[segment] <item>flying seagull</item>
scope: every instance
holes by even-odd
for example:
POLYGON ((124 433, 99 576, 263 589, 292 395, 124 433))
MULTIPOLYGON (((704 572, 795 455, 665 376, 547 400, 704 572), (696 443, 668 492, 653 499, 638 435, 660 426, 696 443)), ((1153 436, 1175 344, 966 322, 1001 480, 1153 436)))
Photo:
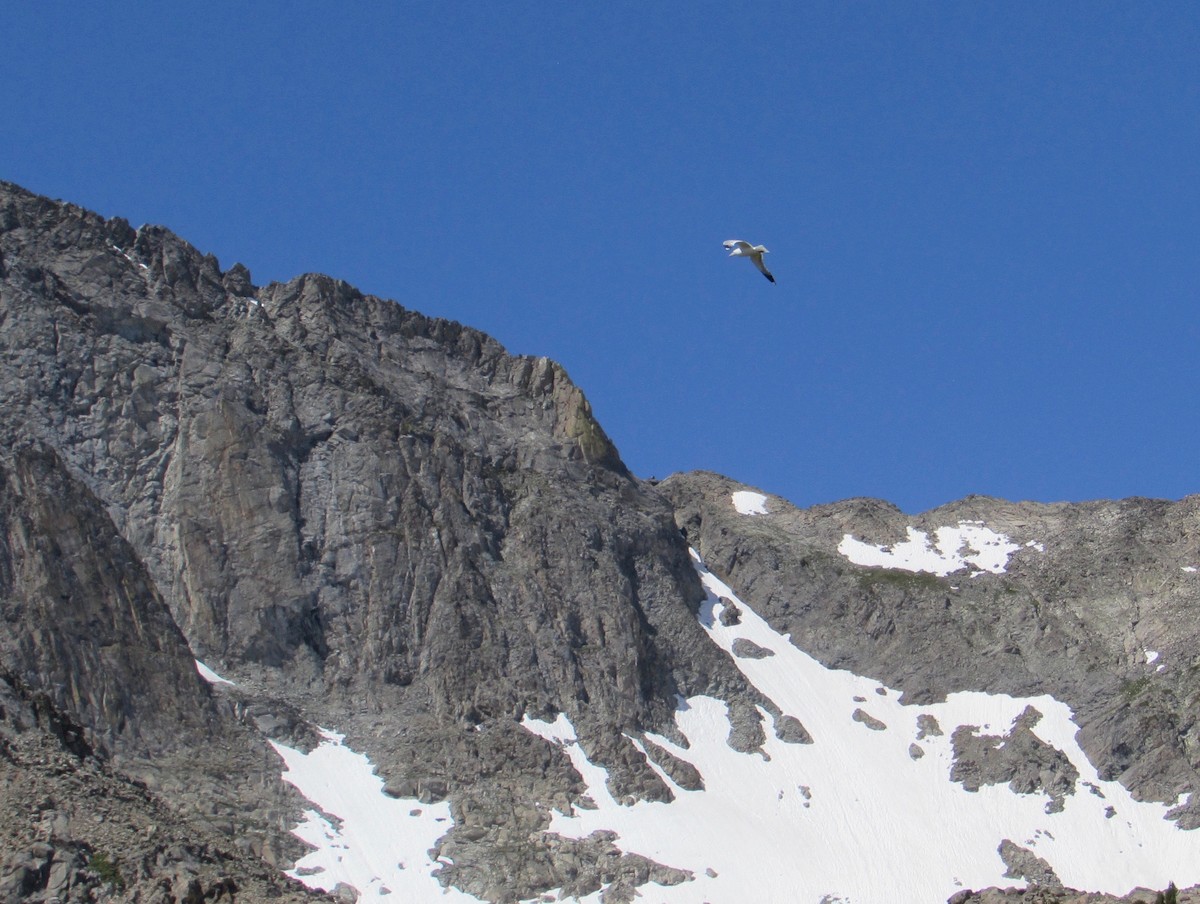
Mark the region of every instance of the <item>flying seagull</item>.
POLYGON ((731 256, 740 256, 749 258, 759 270, 770 282, 775 283, 775 278, 766 267, 763 261, 763 255, 770 252, 764 245, 753 246, 742 240, 728 240, 723 243, 724 247, 729 250, 731 256))

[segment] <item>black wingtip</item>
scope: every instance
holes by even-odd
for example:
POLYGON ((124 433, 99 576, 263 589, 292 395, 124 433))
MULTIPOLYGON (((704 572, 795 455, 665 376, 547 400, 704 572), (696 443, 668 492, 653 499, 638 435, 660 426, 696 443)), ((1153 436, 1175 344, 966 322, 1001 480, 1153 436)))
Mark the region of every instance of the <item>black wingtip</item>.
POLYGON ((769 273, 764 273, 764 275, 773 285, 776 281, 773 275, 769 273))

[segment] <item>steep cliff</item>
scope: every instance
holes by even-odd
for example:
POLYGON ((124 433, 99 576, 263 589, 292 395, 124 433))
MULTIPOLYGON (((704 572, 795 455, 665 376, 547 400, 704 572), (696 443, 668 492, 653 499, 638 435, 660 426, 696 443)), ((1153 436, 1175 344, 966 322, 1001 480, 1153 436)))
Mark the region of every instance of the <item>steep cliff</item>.
MULTIPOLYGON (((518 725, 521 715, 567 712, 621 794, 663 799, 671 793, 624 735, 670 724, 677 693, 740 695, 746 684, 726 658, 704 641, 693 611, 702 594, 666 501, 627 472, 577 386, 550 360, 509 356, 493 339, 457 324, 428 318, 320 275, 257 288, 241 265, 226 270, 165 230, 112 220, 0 185, 0 430, 50 448, 107 511, 195 655, 256 694, 338 728, 377 762, 393 788, 456 801, 459 829, 483 828, 487 840, 524 843, 545 820, 528 802, 574 782, 564 760, 545 761, 544 744, 518 725)), ((149 701, 122 716, 135 733, 162 707, 149 701)))

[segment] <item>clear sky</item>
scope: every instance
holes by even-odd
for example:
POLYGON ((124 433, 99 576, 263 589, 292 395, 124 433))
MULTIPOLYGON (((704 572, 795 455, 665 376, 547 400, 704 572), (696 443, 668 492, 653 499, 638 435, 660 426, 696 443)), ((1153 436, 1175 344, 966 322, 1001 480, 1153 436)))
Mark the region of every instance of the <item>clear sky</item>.
POLYGON ((1142 495, 1175 498, 1200 490, 1198 291, 1200 279, 1200 4, 1140 2, 615 2, 595 3, 9 3, 0 8, 0 178, 133 222, 164 224, 228 267, 241 260, 260 284, 318 270, 419 311, 485 329, 514 353, 551 356, 568 368, 633 471, 643 477, 710 468, 803 505, 862 495, 883 497, 914 513, 971 493, 1050 501, 1142 495), (766 244, 776 286, 720 247, 730 237, 766 244))

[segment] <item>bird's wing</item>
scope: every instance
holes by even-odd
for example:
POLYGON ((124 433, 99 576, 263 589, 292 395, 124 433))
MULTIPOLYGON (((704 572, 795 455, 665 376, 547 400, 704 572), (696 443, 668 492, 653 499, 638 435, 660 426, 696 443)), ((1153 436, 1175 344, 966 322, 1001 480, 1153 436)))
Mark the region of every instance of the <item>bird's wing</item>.
POLYGON ((773 283, 776 281, 774 277, 767 268, 764 263, 761 253, 752 256, 752 259, 755 265, 766 278, 773 283))

